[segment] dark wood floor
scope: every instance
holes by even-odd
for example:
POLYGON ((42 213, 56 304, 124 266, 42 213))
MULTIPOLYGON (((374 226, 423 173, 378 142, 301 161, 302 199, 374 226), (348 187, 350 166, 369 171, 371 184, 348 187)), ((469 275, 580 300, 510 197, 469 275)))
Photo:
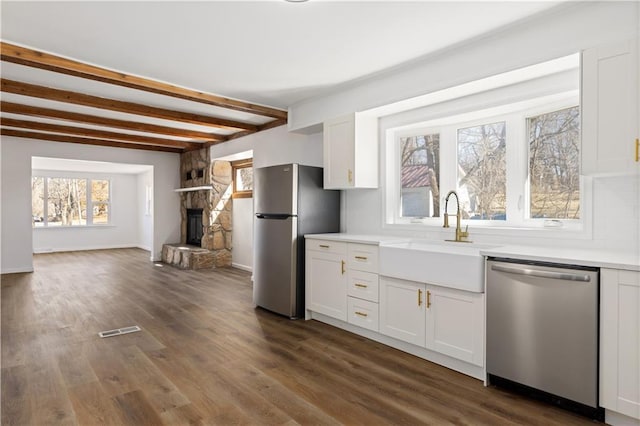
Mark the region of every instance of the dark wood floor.
POLYGON ((191 424, 474 424, 518 424, 563 425, 592 423, 578 416, 492 388, 484 388, 481 382, 412 356, 315 321, 291 321, 252 307, 250 275, 240 270, 185 271, 149 264, 147 252, 135 249, 36 255, 34 259, 35 273, 2 275, 2 425, 191 424), (123 336, 101 339, 97 332, 137 324, 144 331, 123 336))

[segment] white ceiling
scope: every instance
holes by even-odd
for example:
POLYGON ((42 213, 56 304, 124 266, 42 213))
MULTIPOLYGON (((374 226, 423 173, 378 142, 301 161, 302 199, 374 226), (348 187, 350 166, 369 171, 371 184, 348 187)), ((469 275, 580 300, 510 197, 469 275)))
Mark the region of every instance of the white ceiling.
MULTIPOLYGON (((337 85, 359 79, 517 23, 526 18, 557 6, 559 1, 462 2, 410 1, 345 2, 313 0, 303 3, 265 1, 225 1, 59 2, 1 1, 1 36, 3 40, 105 67, 215 94, 255 103, 284 108, 304 99, 317 96, 337 85)), ((2 74, 8 78, 28 72, 24 67, 3 63, 2 74)), ((64 87, 65 77, 52 73, 45 73, 49 79, 64 87)))

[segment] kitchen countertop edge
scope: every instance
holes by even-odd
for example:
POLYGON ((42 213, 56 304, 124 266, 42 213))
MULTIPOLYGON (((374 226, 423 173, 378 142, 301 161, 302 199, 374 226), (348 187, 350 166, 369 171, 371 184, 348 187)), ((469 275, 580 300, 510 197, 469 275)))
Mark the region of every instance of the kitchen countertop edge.
POLYGON ((362 234, 331 233, 326 233, 324 234, 305 234, 305 239, 314 239, 336 241, 354 243, 375 245, 405 242, 410 240, 410 238, 396 237, 362 234))
POLYGON ((634 254, 626 252, 618 252, 602 250, 540 247, 532 246, 522 246, 507 245, 480 250, 480 254, 487 257, 494 257, 533 261, 546 262, 562 264, 595 267, 636 271, 640 271, 640 259, 634 258, 634 254))

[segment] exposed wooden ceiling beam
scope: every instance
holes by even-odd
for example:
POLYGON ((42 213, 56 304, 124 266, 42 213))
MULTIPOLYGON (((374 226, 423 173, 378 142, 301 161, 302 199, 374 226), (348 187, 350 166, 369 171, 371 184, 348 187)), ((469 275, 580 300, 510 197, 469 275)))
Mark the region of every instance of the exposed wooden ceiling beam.
POLYGON ((38 122, 27 120, 21 120, 3 117, 0 117, 0 125, 6 127, 19 128, 56 133, 69 134, 84 137, 88 137, 109 140, 114 140, 137 143, 189 149, 203 148, 203 143, 195 143, 191 142, 129 134, 92 129, 38 122))
POLYGON ((213 143, 219 141, 224 141, 228 138, 226 136, 209 133, 152 124, 102 117, 80 113, 70 112, 3 101, 0 101, 0 111, 7 113, 53 119, 58 119, 62 120, 95 125, 122 129, 135 131, 181 137, 200 140, 213 143))
POLYGON ((105 98, 64 90, 58 89, 5 79, 1 79, 1 88, 3 92, 67 103, 103 109, 125 113, 146 116, 155 118, 221 128, 247 130, 253 132, 257 132, 258 126, 246 123, 197 114, 155 107, 129 102, 105 98))
POLYGON ((133 149, 177 153, 181 153, 185 151, 180 148, 166 147, 160 146, 139 144, 98 139, 87 138, 71 136, 20 130, 0 128, 0 135, 49 141, 58 142, 74 143, 81 144, 133 149))
POLYGON ((250 113, 280 119, 287 120, 287 112, 282 110, 253 104, 188 89, 169 84, 122 73, 84 63, 35 50, 3 42, 1 42, 1 59, 5 61, 79 77, 164 95, 250 113))
MULTIPOLYGON (((287 123, 287 120, 274 120, 259 126, 257 132, 270 129, 271 128, 278 127, 287 123)), ((245 136, 256 132, 245 131, 241 131, 227 136, 227 140, 230 140, 245 136)), ((208 145, 210 146, 215 144, 218 142, 209 142, 208 145)))

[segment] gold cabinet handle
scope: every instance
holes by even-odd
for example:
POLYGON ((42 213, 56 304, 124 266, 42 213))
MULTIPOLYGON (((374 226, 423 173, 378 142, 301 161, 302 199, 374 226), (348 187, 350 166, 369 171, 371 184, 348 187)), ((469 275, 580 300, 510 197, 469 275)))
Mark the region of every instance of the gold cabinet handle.
POLYGON ((351 183, 352 183, 353 179, 353 173, 351 169, 348 169, 348 182, 351 183))
POLYGON ((640 160, 640 139, 636 137, 635 142, 635 162, 639 162, 640 160))
POLYGON ((344 274, 345 272, 345 267, 346 263, 343 259, 341 262, 341 273, 344 274))
POLYGON ((330 246, 329 245, 325 245, 321 244, 318 246, 322 248, 327 248, 327 250, 330 246))
POLYGON ((426 304, 427 309, 429 309, 431 305, 431 301, 430 298, 431 294, 430 291, 427 291, 426 294, 427 297, 426 304))
POLYGON ((356 311, 355 310, 355 314, 362 317, 366 317, 369 315, 367 314, 362 312, 356 311))
POLYGON ((355 259, 359 260, 366 261, 368 258, 364 256, 355 256, 355 259))
POLYGON ((420 289, 418 289, 418 306, 421 306, 422 302, 422 290, 420 289))
POLYGON ((355 287, 362 288, 366 288, 369 286, 365 285, 367 284, 355 283, 355 287))

